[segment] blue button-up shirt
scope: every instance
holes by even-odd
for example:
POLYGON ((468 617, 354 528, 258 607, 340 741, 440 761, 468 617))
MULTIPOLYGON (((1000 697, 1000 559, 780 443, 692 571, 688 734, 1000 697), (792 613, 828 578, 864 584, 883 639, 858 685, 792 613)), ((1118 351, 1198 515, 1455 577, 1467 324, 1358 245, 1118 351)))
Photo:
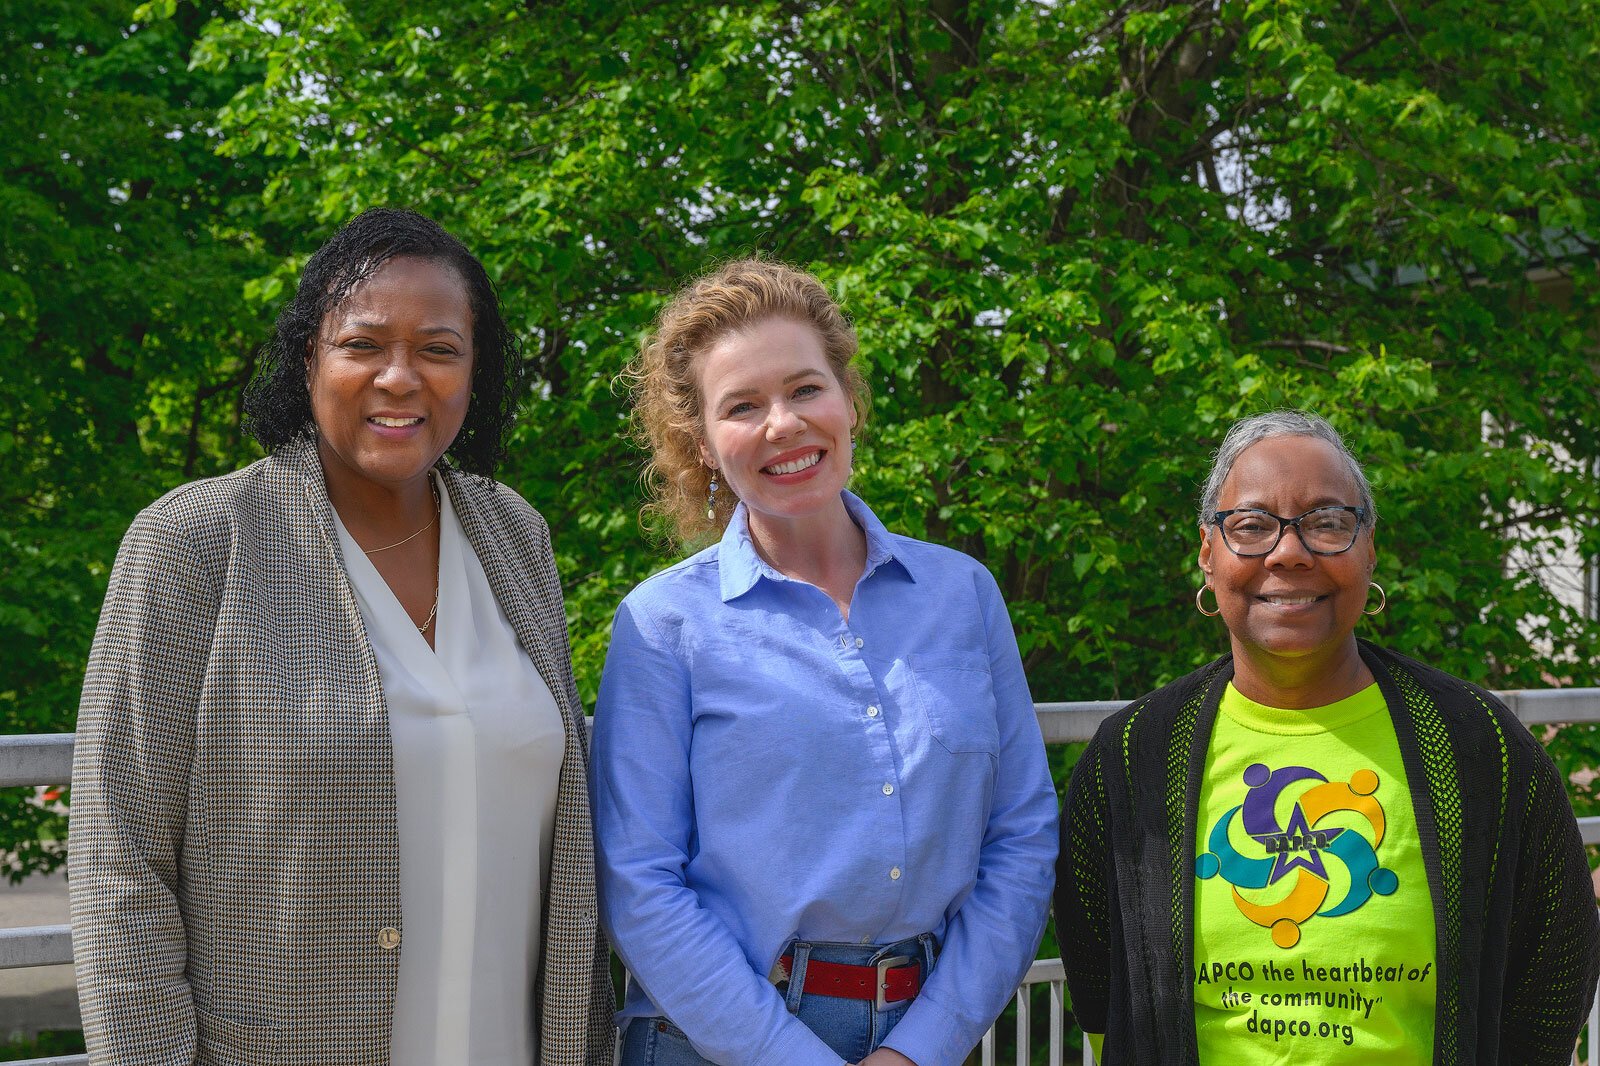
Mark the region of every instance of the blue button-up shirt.
POLYGON ((602 921, 634 980, 618 1020, 665 1014, 704 1056, 721 1064, 838 1064, 841 1059, 789 1012, 768 973, 790 939, 885 944, 930 931, 943 945, 935 969, 885 1044, 924 1066, 959 1064, 999 1013, 1031 963, 1042 935, 1057 848, 1056 799, 1012 628, 998 588, 987 569, 958 551, 890 534, 859 498, 844 494, 849 512, 867 536, 867 564, 853 592, 848 622, 822 590, 778 573, 757 556, 741 505, 720 542, 639 584, 618 609, 596 711, 591 780, 602 921))

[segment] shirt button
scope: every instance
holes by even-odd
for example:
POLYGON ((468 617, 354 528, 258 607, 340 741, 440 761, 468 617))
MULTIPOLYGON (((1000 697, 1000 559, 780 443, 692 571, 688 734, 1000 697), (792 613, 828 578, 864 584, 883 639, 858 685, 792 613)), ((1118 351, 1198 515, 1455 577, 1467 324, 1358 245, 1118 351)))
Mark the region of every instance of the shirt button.
POLYGON ((897 866, 891 868, 889 875, 892 880, 898 880, 901 875, 901 869, 897 866))
POLYGON ((383 927, 378 932, 378 942, 380 947, 385 950, 392 950, 398 947, 401 941, 400 931, 393 927, 383 927))
POLYGON ((860 940, 861 945, 865 945, 871 943, 871 939, 870 936, 863 936, 860 940))
POLYGON ((854 641, 855 647, 859 649, 864 647, 864 638, 856 637, 854 641))
POLYGON ((875 718, 880 714, 880 709, 875 705, 870 705, 867 709, 867 716, 870 718, 875 718))
POLYGON ((885 796, 893 795, 894 791, 894 787, 892 783, 885 782, 882 787, 882 791, 885 796))

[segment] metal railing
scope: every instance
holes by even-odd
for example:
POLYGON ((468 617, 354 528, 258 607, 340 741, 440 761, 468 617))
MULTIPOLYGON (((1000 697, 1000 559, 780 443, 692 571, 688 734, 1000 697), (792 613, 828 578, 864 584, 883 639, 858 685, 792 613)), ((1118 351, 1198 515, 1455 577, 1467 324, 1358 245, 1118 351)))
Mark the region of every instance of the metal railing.
MULTIPOLYGON (((62 784, 71 779, 73 733, 30 735, 0 735, 0 788, 62 784)), ((1063 966, 1060 959, 1036 960, 1016 994, 1017 1063, 1030 1063, 1032 1006, 1029 990, 1040 984, 1049 985, 1049 1065, 1061 1066, 1066 1042, 1066 1013, 1063 966)), ((1600 723, 1600 687, 1504 691, 1496 694, 1526 726, 1600 723)), ((0 969, 70 964, 73 959, 68 925, 0 929, 0 969)), ((1084 742, 1092 738, 1101 722, 1127 705, 1128 701, 1041 702, 1034 705, 1046 744, 1084 742)), ((86 1056, 66 1056, 12 1064, 16 1066, 86 1066, 86 1056)), ((1577 819, 1585 844, 1600 844, 1600 816, 1577 819)), ((983 1066, 995 1066, 997 1028, 989 1030, 979 1048, 983 1066)), ((1588 1032, 1600 1034, 1600 1004, 1598 1000, 1589 1013, 1588 1032)), ((1588 1066, 1600 1066, 1600 1040, 1591 1040, 1588 1066)), ((1082 1060, 1088 1066, 1095 1061, 1086 1042, 1082 1060)))
MULTIPOLYGON (((1036 985, 1047 984, 1049 991, 1048 1066, 1063 1066, 1066 1040, 1065 974, 1062 959, 1035 960, 1013 998, 1016 1008, 1015 1027, 1018 1065, 1025 1066, 1031 1062, 1031 1021, 1032 1017, 1031 990, 1036 985)), ((998 1023, 983 1036, 979 1049, 982 1066, 995 1066, 998 1023)), ((1092 1049, 1086 1039, 1083 1044, 1083 1061, 1086 1066, 1093 1066, 1094 1060, 1092 1049)))

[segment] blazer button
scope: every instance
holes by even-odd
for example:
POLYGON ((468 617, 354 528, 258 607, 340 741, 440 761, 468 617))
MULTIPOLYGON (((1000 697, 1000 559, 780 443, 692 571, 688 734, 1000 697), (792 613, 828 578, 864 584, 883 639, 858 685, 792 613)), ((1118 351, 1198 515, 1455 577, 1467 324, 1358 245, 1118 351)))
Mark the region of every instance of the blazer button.
POLYGON ((400 931, 394 927, 383 927, 378 932, 378 942, 380 947, 385 950, 392 950, 398 947, 401 941, 400 931))

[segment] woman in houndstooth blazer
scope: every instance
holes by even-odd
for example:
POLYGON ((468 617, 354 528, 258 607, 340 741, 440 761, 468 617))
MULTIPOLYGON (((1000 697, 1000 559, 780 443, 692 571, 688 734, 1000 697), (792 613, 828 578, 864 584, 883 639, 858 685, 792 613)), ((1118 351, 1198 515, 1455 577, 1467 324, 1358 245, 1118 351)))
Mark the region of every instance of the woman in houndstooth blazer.
POLYGON ((93 646, 80 708, 69 853, 75 958, 91 1063, 598 1066, 611 1062, 614 1039, 607 945, 597 932, 584 722, 572 678, 561 595, 544 520, 514 492, 489 480, 513 406, 519 356, 482 265, 439 226, 411 212, 375 210, 354 219, 311 259, 247 400, 251 430, 271 454, 237 473, 179 487, 139 514, 120 548, 93 646))

